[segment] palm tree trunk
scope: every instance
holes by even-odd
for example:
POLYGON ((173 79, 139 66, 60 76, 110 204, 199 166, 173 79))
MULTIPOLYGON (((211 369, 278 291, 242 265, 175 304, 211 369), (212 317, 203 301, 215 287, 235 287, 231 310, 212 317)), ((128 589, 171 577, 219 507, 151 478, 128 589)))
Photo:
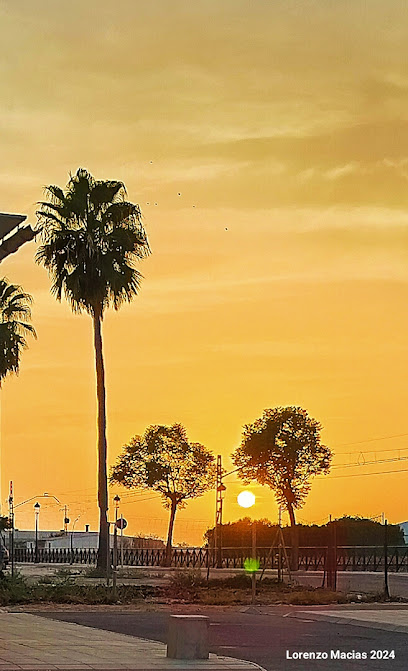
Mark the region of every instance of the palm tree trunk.
POLYGON ((299 567, 299 545, 298 530, 295 517, 293 505, 289 502, 287 502, 287 508, 289 515, 291 527, 291 544, 292 548, 291 557, 291 567, 290 567, 292 571, 297 571, 299 567))
POLYGON ((105 574, 107 570, 108 552, 108 545, 109 539, 107 513, 108 507, 107 470, 107 451, 106 428, 106 403, 105 376, 102 345, 101 322, 101 307, 99 305, 94 311, 93 321, 94 329, 94 339, 96 374, 97 390, 98 416, 97 424, 98 428, 98 502, 100 513, 99 543, 97 565, 105 574))
POLYGON ((172 543, 173 532, 174 526, 175 516, 177 508, 177 502, 172 498, 171 504, 169 525, 166 549, 165 565, 169 567, 171 563, 172 543))

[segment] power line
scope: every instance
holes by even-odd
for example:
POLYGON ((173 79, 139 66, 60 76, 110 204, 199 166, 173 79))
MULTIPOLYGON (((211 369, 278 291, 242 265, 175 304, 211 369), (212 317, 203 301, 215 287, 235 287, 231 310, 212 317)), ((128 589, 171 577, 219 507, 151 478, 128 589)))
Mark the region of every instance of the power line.
POLYGON ((330 468, 353 468, 371 465, 379 463, 390 463, 398 461, 403 461, 408 460, 408 456, 404 457, 397 457, 388 459, 365 461, 363 463, 345 464, 334 465, 330 468))
POLYGON ((355 451, 353 452, 339 453, 339 454, 344 455, 361 454, 374 453, 387 452, 400 451, 404 451, 408 450, 408 447, 396 447, 394 448, 378 449, 359 451, 360 452, 355 451))
POLYGON ((128 500, 122 503, 121 501, 121 505, 127 505, 133 503, 137 503, 151 500, 156 499, 160 497, 160 495, 156 495, 142 499, 136 499, 128 500))
POLYGON ((403 433, 401 434, 397 434, 386 436, 381 437, 373 438, 357 441, 346 443, 342 443, 332 446, 335 447, 362 444, 370 442, 380 441, 385 440, 392 439, 400 437, 404 437, 408 436, 408 433, 403 433))
POLYGON ((341 478, 354 477, 360 477, 376 475, 384 475, 388 474, 397 473, 408 472, 408 469, 396 469, 398 470, 388 471, 384 471, 372 473, 358 473, 354 474, 336 475, 333 476, 329 475, 325 476, 321 475, 320 477, 325 477, 331 479, 341 478))

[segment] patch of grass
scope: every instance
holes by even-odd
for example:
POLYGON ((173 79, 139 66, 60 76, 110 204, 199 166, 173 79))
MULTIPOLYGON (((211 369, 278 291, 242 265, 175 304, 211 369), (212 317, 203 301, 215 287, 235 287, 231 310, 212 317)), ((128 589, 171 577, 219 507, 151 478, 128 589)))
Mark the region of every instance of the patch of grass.
POLYGON ((64 568, 61 568, 56 570, 53 574, 38 579, 37 585, 42 585, 65 586, 70 586, 75 585, 76 579, 72 572, 68 569, 64 568))
MULTIPOLYGON (((172 571, 167 577, 167 586, 157 587, 137 584, 123 585, 117 584, 115 599, 113 589, 103 583, 83 584, 70 569, 60 568, 52 574, 33 583, 17 572, 14 576, 4 575, 0 580, 0 606, 34 603, 87 604, 91 605, 120 603, 125 604, 139 603, 147 599, 160 599, 207 605, 248 605, 251 600, 251 577, 242 573, 227 577, 217 577, 208 581, 201 574, 200 570, 191 568, 172 571)), ((357 600, 355 595, 348 595, 323 589, 304 586, 298 584, 278 583, 274 578, 265 578, 261 582, 257 581, 256 602, 265 605, 282 604, 305 605, 318 605, 353 602, 357 600)), ((372 596, 361 595, 361 601, 383 600, 383 595, 372 596)))
POLYGON ((83 573, 84 577, 95 578, 102 578, 106 577, 104 570, 96 566, 91 566, 83 573))
POLYGON ((149 588, 143 588, 138 586, 128 585, 117 586, 116 597, 114 597, 112 588, 102 585, 60 585, 34 586, 33 593, 33 600, 37 602, 44 602, 86 604, 96 605, 98 604, 131 603, 139 601, 145 598, 149 595, 149 588))
POLYGON ((251 587, 251 577, 244 573, 240 573, 235 575, 226 577, 220 577, 212 578, 206 583, 208 587, 220 588, 229 589, 245 589, 251 587))
POLYGON ((30 589, 25 578, 17 571, 13 576, 3 574, 3 575, 0 581, 0 605, 4 606, 5 605, 20 603, 25 603, 30 600, 29 595, 30 589))
MULTIPOLYGON (((143 579, 150 575, 144 570, 136 569, 129 567, 124 568, 117 568, 117 574, 118 578, 131 579, 143 579)), ((153 578, 153 573, 152 576, 153 578)))
POLYGON ((283 603, 294 605, 320 605, 340 603, 347 603, 348 599, 345 594, 320 588, 305 589, 304 587, 300 587, 286 594, 283 603))
POLYGON ((198 597, 200 589, 205 583, 205 581, 201 575, 201 570, 192 568, 190 569, 181 569, 172 573, 169 578, 169 587, 164 589, 169 597, 182 600, 195 601, 198 597))
POLYGON ((52 576, 45 577, 33 584, 28 584, 25 578, 17 572, 14 576, 4 576, 0 581, 0 606, 30 603, 58 603, 91 604, 133 603, 154 595, 154 588, 145 586, 123 585, 118 585, 115 598, 112 588, 105 585, 81 585, 76 583, 74 578, 67 570, 58 571, 52 576))
POLYGON ((248 593, 241 590, 234 591, 230 590, 210 589, 212 590, 202 590, 199 595, 199 600, 200 604, 209 605, 235 605, 246 604, 248 601, 248 593))
MULTIPOLYGON (((243 573, 223 578, 217 577, 207 581, 202 578, 200 571, 192 569, 184 569, 173 573, 169 580, 168 587, 163 588, 162 593, 165 597, 186 602, 191 602, 209 605, 233 605, 238 604, 245 605, 251 602, 251 577, 243 573)), ((321 605, 335 603, 344 603, 350 600, 346 595, 319 588, 307 587, 295 584, 281 583, 272 578, 266 578, 257 582, 256 599, 257 603, 266 604, 321 605)))

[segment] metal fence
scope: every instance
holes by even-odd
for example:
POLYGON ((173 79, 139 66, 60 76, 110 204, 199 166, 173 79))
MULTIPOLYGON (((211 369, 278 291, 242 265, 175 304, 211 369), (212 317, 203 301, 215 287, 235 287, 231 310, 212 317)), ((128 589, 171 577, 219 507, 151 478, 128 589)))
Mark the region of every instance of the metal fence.
MULTIPOLYGON (((36 555, 35 549, 27 549, 15 548, 14 553, 15 562, 63 563, 84 564, 95 564, 97 559, 97 549, 45 549, 39 548, 36 555)), ((337 547, 337 569, 341 571, 384 571, 384 548, 376 546, 337 547)), ((173 548, 171 566, 188 568, 215 567, 219 556, 212 548, 194 548, 173 548)), ((166 557, 166 549, 123 549, 123 565, 128 566, 164 566, 166 557)), ((325 570, 327 547, 300 547, 299 552, 299 569, 309 571, 325 570)), ((251 547, 238 547, 236 548, 223 548, 220 564, 222 568, 238 569, 243 568, 245 559, 251 556, 251 547)), ((389 547, 387 559, 388 570, 394 572, 408 572, 408 545, 398 547, 389 547)), ((261 568, 277 569, 279 561, 278 549, 258 548, 257 553, 261 568)), ((289 556, 291 548, 286 548, 289 556)))

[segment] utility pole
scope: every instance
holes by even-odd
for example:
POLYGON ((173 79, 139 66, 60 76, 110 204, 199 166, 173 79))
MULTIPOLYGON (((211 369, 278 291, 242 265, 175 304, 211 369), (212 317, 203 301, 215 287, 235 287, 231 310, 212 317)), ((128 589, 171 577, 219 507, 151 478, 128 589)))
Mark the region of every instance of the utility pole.
POLYGON ((226 489, 226 488, 222 481, 222 459, 221 455, 217 455, 216 484, 216 517, 215 524, 214 545, 216 560, 216 568, 222 568, 222 523, 223 501, 223 493, 226 489))
POLYGON ((66 536, 68 533, 68 525, 70 521, 70 520, 67 515, 68 510, 68 506, 67 505, 63 505, 65 506, 60 510, 64 510, 64 532, 66 536))

